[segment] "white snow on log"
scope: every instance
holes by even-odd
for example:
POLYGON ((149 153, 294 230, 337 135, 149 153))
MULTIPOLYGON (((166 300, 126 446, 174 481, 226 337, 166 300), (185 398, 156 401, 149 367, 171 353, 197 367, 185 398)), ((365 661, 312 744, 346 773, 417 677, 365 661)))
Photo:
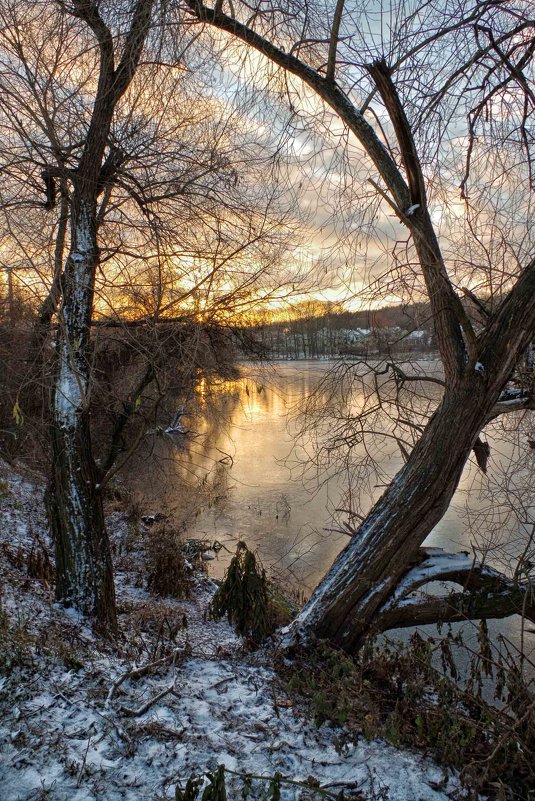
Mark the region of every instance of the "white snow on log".
POLYGON ((407 573, 398 584, 393 594, 383 608, 388 609, 398 605, 404 597, 428 582, 444 580, 446 576, 461 572, 467 572, 477 567, 478 573, 488 574, 490 578, 493 574, 492 569, 477 564, 472 556, 467 551, 454 554, 445 552, 440 548, 424 548, 427 556, 423 561, 407 573))
POLYGON ((491 411, 488 419, 491 420, 500 415, 505 413, 523 410, 527 408, 534 408, 533 398, 526 389, 512 386, 514 387, 506 387, 501 393, 495 405, 491 411))
POLYGON ((77 251, 83 256, 85 256, 91 252, 93 244, 89 220, 90 216, 89 212, 84 203, 82 203, 80 209, 78 222, 76 232, 76 243, 77 251))
POLYGON ((322 612, 324 608, 324 601, 332 592, 335 587, 341 585, 348 580, 354 568, 349 555, 358 552, 365 555, 367 549, 365 542, 380 526, 383 520, 391 514, 390 509, 386 508, 370 514, 355 536, 351 540, 348 546, 338 556, 326 577, 322 581, 315 590, 311 598, 290 626, 290 633, 302 633, 305 626, 309 630, 313 629, 313 624, 322 612))
POLYGON ((418 486, 408 486, 407 469, 402 468, 391 482, 388 492, 391 502, 380 499, 344 550, 339 554, 327 575, 315 590, 310 599, 290 626, 289 639, 296 633, 303 637, 305 629, 311 630, 325 608, 325 600, 351 580, 356 570, 356 556, 361 562, 367 559, 373 551, 375 539, 386 521, 396 516, 397 512, 392 510, 402 506, 407 506, 418 490, 418 486))
POLYGON ((506 387, 501 393, 498 399, 499 404, 504 403, 521 400, 529 398, 529 392, 525 388, 513 387, 506 387))
POLYGON ((57 423, 64 428, 74 428, 87 392, 87 380, 76 367, 75 348, 74 344, 79 319, 85 319, 88 309, 88 261, 91 257, 92 241, 88 211, 82 206, 75 236, 76 249, 70 253, 70 259, 73 265, 73 293, 71 305, 62 307, 64 332, 62 331, 59 357, 60 363, 55 395, 55 415, 57 423))
POLYGON ((413 204, 405 211, 406 216, 411 216, 414 214, 416 210, 420 208, 420 204, 413 204))
POLYGON ((485 368, 483 364, 482 363, 478 361, 475 365, 474 370, 479 373, 482 374, 485 372, 485 368))
POLYGON ((527 402, 529 397, 521 397, 511 398, 504 400, 499 399, 496 405, 496 408, 499 408, 511 406, 518 406, 523 404, 527 402))
POLYGON ((169 426, 164 430, 164 433, 169 434, 186 434, 186 429, 181 419, 186 415, 186 408, 184 405, 178 409, 173 420, 169 426))

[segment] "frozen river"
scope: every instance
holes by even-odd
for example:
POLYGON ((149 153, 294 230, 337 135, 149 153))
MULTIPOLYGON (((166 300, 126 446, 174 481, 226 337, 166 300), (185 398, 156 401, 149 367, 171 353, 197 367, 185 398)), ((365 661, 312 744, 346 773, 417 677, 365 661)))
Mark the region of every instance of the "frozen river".
MULTIPOLYGON (((307 595, 324 574, 337 554, 347 542, 347 535, 334 530, 333 513, 347 502, 344 498, 346 479, 344 474, 323 473, 319 485, 310 469, 305 480, 301 466, 312 444, 306 436, 296 439, 298 427, 295 416, 305 400, 318 386, 334 363, 326 361, 277 362, 273 367, 243 366, 240 379, 209 388, 201 382, 198 389, 199 414, 187 422, 196 432, 186 448, 166 444, 162 464, 152 474, 152 486, 144 476, 143 487, 148 501, 156 510, 165 492, 165 510, 176 509, 176 519, 189 519, 189 536, 220 542, 224 547, 209 567, 213 575, 221 577, 240 539, 258 552, 265 568, 307 595), (202 493, 183 491, 184 481, 193 479, 203 481, 202 493)), ((514 515, 502 509, 497 495, 492 497, 488 516, 489 491, 481 493, 485 485, 475 463, 470 463, 466 469, 453 504, 425 543, 454 551, 469 550, 487 536, 491 539, 490 559, 503 566, 525 535, 514 515), (466 507, 481 513, 475 524, 467 525, 466 507), (509 539, 514 545, 502 547, 503 539, 509 539)), ((381 446, 377 453, 383 480, 402 466, 402 456, 395 442, 389 447, 381 446)), ((495 446, 491 439, 490 473, 510 459, 509 447, 502 442, 495 446)), ((491 628, 502 631, 518 643, 520 639, 520 618, 512 618, 491 628)), ((524 632, 526 643, 533 644, 534 636, 524 632)), ((376 497, 382 490, 380 483, 372 492, 376 497)), ((437 366, 430 362, 422 365, 432 370, 437 366)))

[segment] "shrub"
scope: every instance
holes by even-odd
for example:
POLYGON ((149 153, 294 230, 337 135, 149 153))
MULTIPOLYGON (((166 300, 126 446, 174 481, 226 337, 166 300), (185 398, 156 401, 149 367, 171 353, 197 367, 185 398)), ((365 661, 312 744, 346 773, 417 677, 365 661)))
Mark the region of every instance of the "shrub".
POLYGON ((181 543, 179 536, 175 530, 163 524, 152 527, 147 542, 147 553, 148 577, 147 586, 150 591, 162 596, 169 596, 177 598, 185 598, 190 595, 191 587, 191 577, 187 570, 181 543))
POLYGON ((226 614, 229 621, 239 634, 254 644, 258 644, 270 634, 276 626, 286 622, 283 618, 283 607, 280 601, 280 594, 273 591, 268 582, 265 571, 258 562, 254 553, 249 550, 244 542, 238 542, 236 554, 232 560, 220 587, 215 594, 210 609, 211 615, 216 619, 220 619, 226 614))
MULTIPOLYGON (((436 668, 434 663, 445 653, 445 665, 451 676, 456 675, 451 648, 453 640, 451 634, 441 640, 424 640, 416 633, 407 646, 384 643, 379 647, 364 649, 355 659, 323 642, 316 642, 312 648, 295 651, 293 661, 277 660, 278 670, 286 680, 288 692, 303 697, 318 726, 325 722, 344 725, 340 743, 363 736, 370 739, 381 737, 398 746, 421 747, 442 765, 459 769, 464 783, 477 793, 486 793, 505 799, 527 799, 535 781, 533 757, 535 742, 535 706, 532 688, 513 665, 505 666, 499 658, 495 665, 497 672, 505 674, 503 680, 507 693, 504 706, 489 704, 481 696, 475 675, 487 671, 484 661, 488 659, 485 645, 480 641, 480 651, 472 654, 471 680, 463 687, 436 668)), ((500 676, 496 675, 496 697, 501 699, 504 688, 499 686, 500 676)), ((462 646, 462 641, 456 638, 455 644, 462 646)))

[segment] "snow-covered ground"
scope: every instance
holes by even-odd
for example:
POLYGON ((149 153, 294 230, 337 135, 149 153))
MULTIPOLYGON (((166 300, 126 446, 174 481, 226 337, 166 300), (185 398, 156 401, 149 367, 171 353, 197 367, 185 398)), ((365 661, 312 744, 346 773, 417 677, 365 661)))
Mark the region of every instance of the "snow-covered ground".
MULTIPOLYGON (((223 763, 229 770, 271 777, 276 771, 293 780, 305 780, 311 775, 330 790, 401 801, 432 801, 463 796, 457 779, 445 780, 442 769, 418 754, 399 750, 380 741, 341 744, 340 731, 324 726, 316 728, 292 703, 270 665, 268 654, 247 655, 239 639, 225 622, 204 621, 204 613, 214 587, 208 579, 200 577, 191 601, 155 600, 141 587, 131 558, 117 557, 118 607, 122 636, 110 644, 96 638, 90 629, 53 604, 52 590, 43 580, 27 577, 28 555, 39 537, 49 548, 40 487, 36 477, 22 477, 0 462, 0 527, 1 607, 4 619, 0 649, 0 780, 1 801, 85 801, 102 800, 153 801, 173 797, 176 784, 184 783, 192 772, 205 772, 223 763), (8 641, 9 665, 1 657, 8 641), (163 645, 167 628, 173 635, 163 645)), ((311 791, 292 785, 283 785, 282 798, 312 798, 311 791)), ((117 541, 124 537, 124 522, 116 513, 109 524, 117 541)), ((253 784, 253 798, 262 798, 267 783, 253 784)), ((231 784, 229 799, 241 797, 231 784)))

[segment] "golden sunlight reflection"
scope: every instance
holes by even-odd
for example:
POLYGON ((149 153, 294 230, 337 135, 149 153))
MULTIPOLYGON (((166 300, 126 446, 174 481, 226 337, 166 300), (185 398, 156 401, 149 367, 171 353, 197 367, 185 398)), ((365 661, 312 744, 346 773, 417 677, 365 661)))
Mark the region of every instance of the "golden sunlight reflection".
MULTIPOLYGON (((212 383, 201 376, 197 385, 198 410, 187 418, 194 435, 186 441, 161 438, 152 442, 151 452, 141 457, 135 471, 145 510, 154 512, 163 511, 179 530, 187 521, 187 536, 223 545, 207 568, 210 574, 221 579, 241 539, 256 551, 269 574, 274 576, 281 584, 307 598, 343 547, 347 546, 348 538, 333 521, 342 501, 345 505, 346 475, 301 470, 304 461, 313 455, 312 439, 298 436, 299 426, 294 414, 311 392, 320 388, 317 400, 320 408, 331 402, 328 388, 321 383, 334 362, 305 360, 275 363, 271 368, 242 364, 240 378, 212 383)), ((455 552, 477 548, 479 534, 488 542, 489 518, 485 514, 486 499, 480 495, 484 480, 473 459, 467 465, 454 501, 425 543, 455 552), (480 529, 468 526, 464 509, 469 500, 474 514, 481 512, 480 529)), ((404 463, 396 442, 379 434, 372 440, 379 473, 372 487, 366 487, 368 508, 404 463)), ((519 637, 516 618, 492 626, 493 633, 503 632, 513 641, 519 637)), ((518 527, 511 532, 511 520, 495 529, 514 543, 521 537, 518 527)), ((351 415, 364 404, 363 393, 357 392, 346 409, 351 415)), ((492 460, 502 458, 503 444, 491 441, 492 460)), ((440 370, 437 362, 425 361, 420 364, 424 371, 440 370)), ((361 443, 354 448, 362 455, 366 450, 361 443)), ((500 498, 498 491, 493 498, 493 508, 500 498)))
MULTIPOLYGON (((278 362, 272 367, 242 365, 240 377, 214 383, 201 376, 197 383, 195 402, 188 411, 188 425, 195 433, 187 442, 162 439, 154 442, 155 460, 144 465, 139 478, 145 498, 145 507, 157 511, 166 508, 179 524, 186 517, 189 521, 188 536, 219 542, 224 546, 209 567, 212 574, 221 578, 239 541, 243 539, 257 552, 267 569, 288 585, 308 594, 347 541, 347 535, 336 530, 333 516, 344 498, 346 475, 302 470, 303 463, 313 452, 311 437, 298 437, 299 423, 293 415, 313 390, 321 386, 317 399, 319 409, 337 400, 321 383, 333 362, 304 360, 297 362, 278 362), (201 490, 194 490, 200 480, 201 490)), ((463 510, 467 498, 476 503, 482 478, 475 464, 468 464, 455 500, 427 542, 454 551, 470 549, 475 532, 466 527, 463 510)), ((370 506, 404 462, 396 442, 379 434, 374 439, 374 458, 378 460, 380 477, 362 490, 365 505, 370 506)), ((349 404, 342 398, 342 408, 352 416, 365 404, 364 393, 358 391, 349 404)), ((500 445, 491 443, 493 458, 499 459, 500 445)), ((355 443, 355 453, 366 454, 365 444, 355 443)), ((424 362, 421 369, 439 369, 435 362, 424 362)), ((334 424, 327 421, 328 433, 334 424)))

